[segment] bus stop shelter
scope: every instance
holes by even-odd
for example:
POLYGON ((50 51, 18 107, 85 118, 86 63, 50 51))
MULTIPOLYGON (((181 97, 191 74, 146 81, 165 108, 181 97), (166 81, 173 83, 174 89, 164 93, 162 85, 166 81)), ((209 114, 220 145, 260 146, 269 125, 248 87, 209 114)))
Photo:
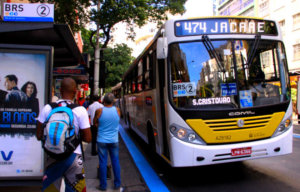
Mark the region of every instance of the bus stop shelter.
POLYGON ((86 64, 82 55, 77 45, 71 30, 68 25, 64 24, 43 23, 35 22, 0 22, 0 44, 13 44, 36 45, 42 45, 53 46, 54 50, 54 54, 53 67, 75 66, 79 64, 86 66, 86 64))
MULTIPOLYGON (((77 45, 71 30, 68 25, 62 24, 35 22, 0 22, 0 50, 1 80, 0 89, 5 91, 8 96, 12 89, 5 87, 3 82, 6 75, 15 75, 18 79, 18 89, 21 90, 22 84, 24 88, 25 83, 30 81, 36 84, 38 104, 40 110, 51 98, 51 82, 53 75, 53 69, 61 67, 86 66, 86 63, 77 45), (28 46, 28 50, 24 51, 22 49, 26 50, 28 46)), ((1 100, 0 105, 0 139, 1 148, 0 161, 1 167, 0 180, 8 180, 4 182, 0 182, 0 185, 12 186, 21 185, 26 185, 35 181, 40 185, 43 169, 43 153, 40 142, 36 140, 35 135, 36 122, 34 121, 39 112, 34 111, 29 105, 19 106, 14 106, 7 102, 7 97, 1 100), (24 118, 25 114, 33 118, 24 118), (35 159, 35 161, 30 160, 35 159)), ((14 102, 19 105, 22 102, 14 102)))

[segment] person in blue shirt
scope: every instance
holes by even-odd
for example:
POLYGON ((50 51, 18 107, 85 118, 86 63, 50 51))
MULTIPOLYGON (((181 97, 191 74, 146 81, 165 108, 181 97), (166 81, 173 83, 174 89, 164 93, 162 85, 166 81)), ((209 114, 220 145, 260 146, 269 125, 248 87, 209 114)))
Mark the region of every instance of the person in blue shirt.
POLYGON ((105 191, 107 187, 106 177, 107 175, 107 156, 109 152, 111 160, 114 176, 114 189, 121 190, 120 166, 119 159, 119 141, 118 136, 120 116, 121 114, 120 109, 114 106, 114 102, 115 96, 111 93, 106 93, 103 100, 104 107, 96 110, 95 116, 93 120, 94 125, 98 128, 97 135, 97 146, 99 161, 99 172, 100 190, 105 191))

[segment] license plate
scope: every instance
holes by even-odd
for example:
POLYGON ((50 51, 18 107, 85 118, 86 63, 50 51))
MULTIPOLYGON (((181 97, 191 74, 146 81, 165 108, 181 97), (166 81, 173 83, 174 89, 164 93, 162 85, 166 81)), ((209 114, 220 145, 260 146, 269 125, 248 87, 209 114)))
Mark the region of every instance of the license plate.
POLYGON ((250 155, 252 152, 252 148, 250 147, 244 147, 246 148, 241 148, 231 149, 231 155, 233 156, 237 156, 250 155))

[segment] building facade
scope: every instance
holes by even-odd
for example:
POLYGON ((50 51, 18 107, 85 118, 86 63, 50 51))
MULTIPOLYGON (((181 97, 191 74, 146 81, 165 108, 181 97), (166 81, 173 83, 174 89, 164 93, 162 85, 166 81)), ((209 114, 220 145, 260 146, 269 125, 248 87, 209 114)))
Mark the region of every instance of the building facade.
POLYGON ((284 1, 280 0, 218 0, 217 11, 218 9, 218 15, 225 16, 225 15, 246 16, 258 17, 277 21, 281 27, 282 35, 286 50, 287 57, 288 59, 289 69, 291 73, 300 73, 300 0, 288 0, 284 1))
POLYGON ((294 112, 296 112, 296 105, 297 101, 296 97, 297 93, 297 85, 300 79, 300 0, 238 0, 218 0, 218 14, 223 16, 228 15, 243 16, 247 16, 258 17, 277 21, 281 28, 282 36, 285 46, 288 63, 289 67, 290 77, 290 81, 292 89, 292 96, 294 112))
POLYGON ((282 34, 286 49, 289 67, 290 72, 298 72, 300 75, 300 0, 288 0, 284 1, 280 0, 258 0, 258 16, 266 19, 277 20, 281 28, 282 34))
POLYGON ((257 10, 256 1, 258 0, 218 0, 218 15, 225 16, 231 15, 248 16, 256 16, 257 10))

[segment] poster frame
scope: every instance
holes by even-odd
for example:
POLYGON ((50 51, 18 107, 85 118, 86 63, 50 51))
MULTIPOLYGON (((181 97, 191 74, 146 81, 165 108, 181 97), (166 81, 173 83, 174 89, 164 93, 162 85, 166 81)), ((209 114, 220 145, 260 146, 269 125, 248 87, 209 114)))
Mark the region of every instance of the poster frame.
MULTIPOLYGON (((18 44, 1 44, 0 42, 0 52, 14 53, 25 54, 43 54, 46 56, 45 63, 45 81, 43 86, 45 86, 44 92, 42 96, 43 98, 44 96, 44 103, 41 104, 41 107, 45 104, 50 102, 51 98, 51 94, 52 76, 53 66, 54 50, 53 46, 30 45, 18 44)), ((9 181, 16 180, 40 180, 42 177, 44 170, 44 166, 45 158, 42 151, 42 156, 41 158, 43 170, 40 172, 42 172, 40 176, 25 175, 17 176, 12 176, 6 177, 8 176, 2 177, 0 175, 0 180, 11 180, 9 181)), ((36 74, 39 75, 41 74, 36 74)), ((35 129, 34 132, 36 131, 35 129)))

